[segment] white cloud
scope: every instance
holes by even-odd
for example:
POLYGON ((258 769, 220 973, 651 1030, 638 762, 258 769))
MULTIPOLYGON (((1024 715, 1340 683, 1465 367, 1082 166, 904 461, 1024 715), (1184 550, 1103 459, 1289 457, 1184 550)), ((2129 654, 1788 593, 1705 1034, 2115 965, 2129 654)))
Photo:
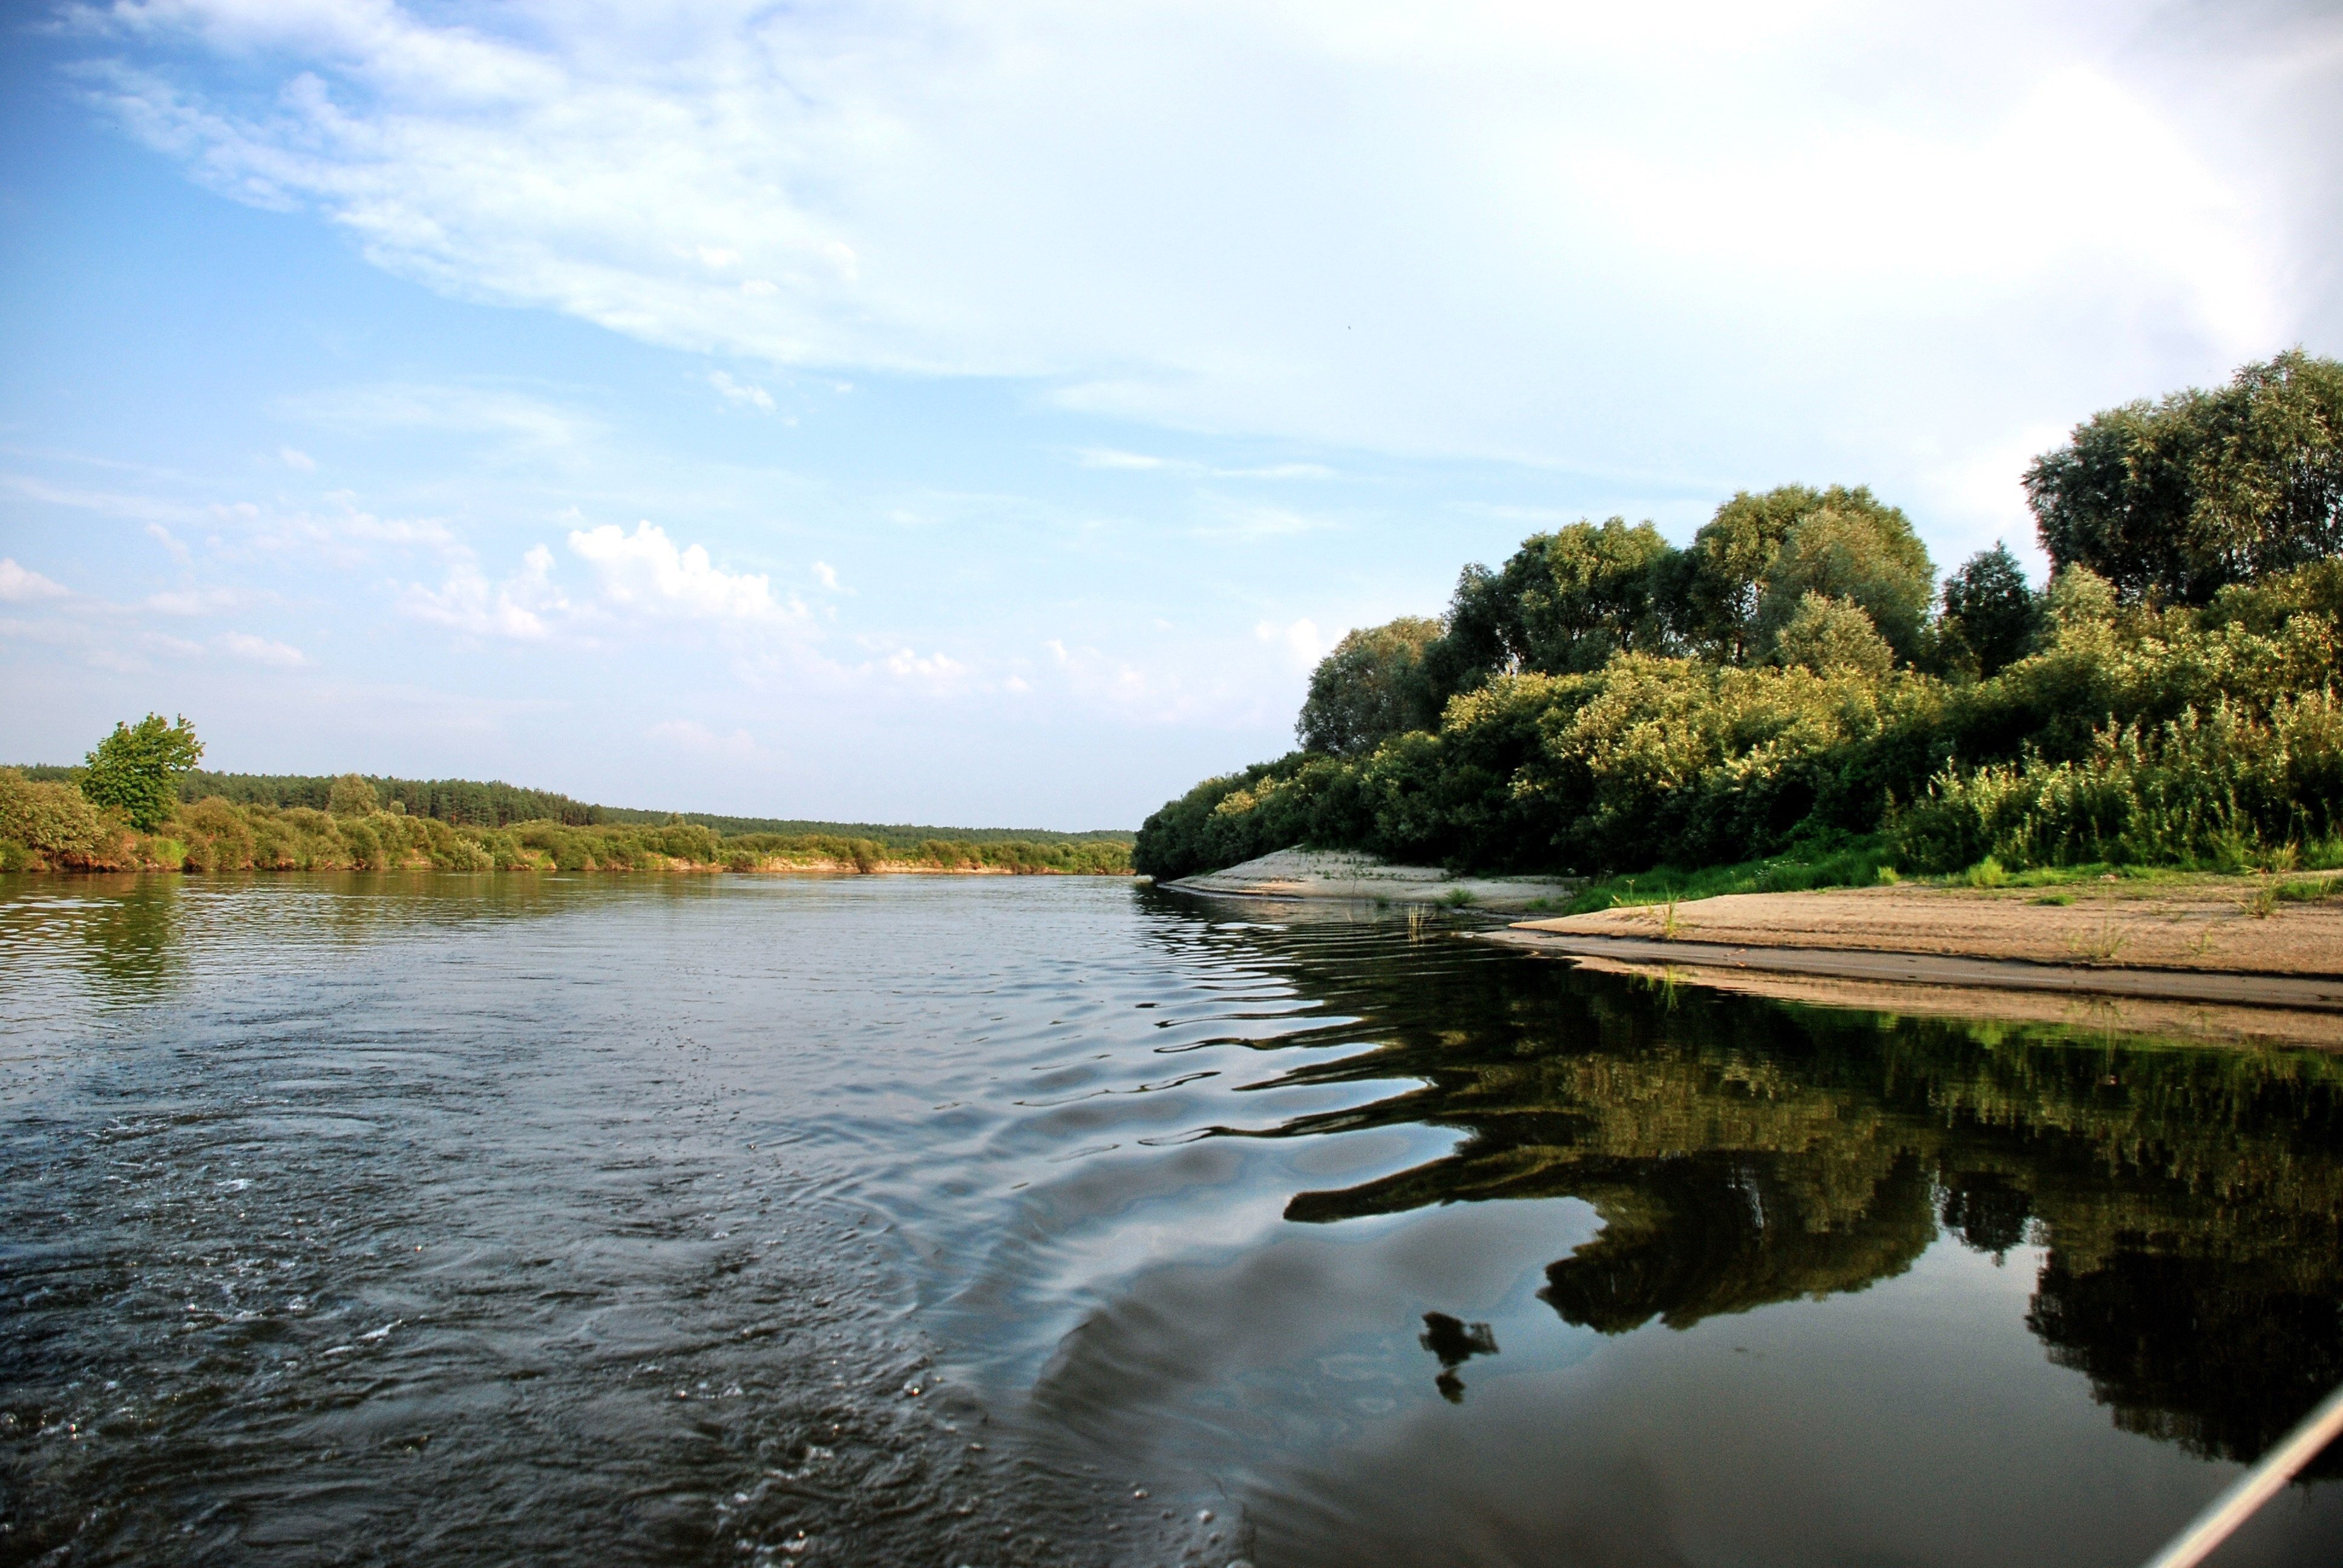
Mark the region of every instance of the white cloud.
POLYGON ((573 447, 599 433, 599 422, 581 412, 526 393, 504 387, 399 382, 387 382, 312 393, 285 399, 280 407, 287 416, 335 430, 370 437, 392 431, 431 430, 501 438, 515 449, 536 451, 573 447))
POLYGON ((970 667, 940 652, 927 656, 919 655, 906 647, 889 655, 879 663, 887 672, 899 678, 914 678, 934 683, 957 681, 970 674, 970 667))
POLYGON ((543 640, 552 633, 551 622, 568 613, 570 603, 551 579, 553 554, 541 544, 525 554, 521 569, 500 584, 491 584, 475 563, 466 558, 454 563, 437 591, 410 585, 398 598, 398 608, 416 618, 451 627, 468 635, 527 641, 543 640))
POLYGON ((709 378, 710 385, 729 401, 755 408, 760 412, 770 413, 775 410, 775 400, 763 387, 739 382, 721 370, 710 371, 709 378))
POLYGON ((1087 448, 1078 453, 1078 460, 1083 467, 1111 470, 1147 471, 1161 469, 1171 466, 1167 459, 1149 455, 1111 448, 1087 448))
POLYGON ((658 722, 644 732, 647 739, 697 756, 746 759, 759 751, 755 740, 744 728, 720 734, 697 720, 679 719, 658 722))
POLYGON ((2209 375, 2298 337, 2341 329, 2327 167, 2343 25, 2324 10, 2246 20, 2081 0, 1937 7, 1466 0, 1437 10, 1393 0, 1147 0, 1100 8, 1041 0, 878 0, 867 6, 533 9, 520 21, 363 1, 125 0, 85 21, 126 57, 89 78, 95 97, 216 187, 251 202, 316 205, 383 265, 456 295, 555 308, 654 342, 783 363, 1053 377, 1068 405, 1192 427, 1672 475, 1742 471, 1785 446, 1894 467, 1906 443, 1976 434, 2209 375), (196 91, 186 45, 235 60, 216 96, 196 91))
POLYGON ((1297 668, 1312 668, 1326 650, 1318 628, 1310 618, 1301 618, 1282 627, 1264 619, 1255 626, 1255 636, 1260 641, 1280 646, 1297 668))
POLYGON ((1209 498, 1208 509, 1215 519, 1196 529, 1203 537, 1245 540, 1288 537, 1323 530, 1335 526, 1329 519, 1309 516, 1286 508, 1221 498, 1209 498))
POLYGON ((339 531, 350 538, 369 542, 449 550, 461 548, 453 532, 444 521, 435 518, 381 518, 368 513, 353 511, 339 521, 339 531))
POLYGON ((247 602, 251 596, 231 588, 214 587, 166 590, 150 595, 141 601, 142 608, 154 612, 173 616, 190 617, 218 614, 236 608, 247 602))
POLYGON ((288 467, 304 473, 315 471, 317 465, 315 459, 306 453, 290 446, 284 446, 279 448, 279 459, 288 467))
POLYGON ((69 591, 64 586, 39 573, 25 568, 13 558, 0 558, 0 602, 25 602, 65 597, 69 591))
POLYGON ((817 560, 812 563, 810 568, 812 575, 824 589, 834 592, 840 589, 839 578, 835 569, 826 563, 817 560))
POLYGON ((714 566, 706 548, 697 544, 679 548, 660 528, 644 520, 630 536, 613 524, 568 533, 568 547, 595 570, 606 603, 624 610, 714 621, 766 622, 797 618, 803 610, 774 600, 768 575, 729 572, 714 566))
POLYGON ((246 632, 232 631, 224 634, 217 639, 219 647, 233 656, 256 662, 281 668, 294 668, 307 663, 306 656, 298 649, 286 643, 246 632))
POLYGON ((0 487, 30 500, 138 521, 186 522, 203 516, 198 508, 161 500, 147 496, 87 489, 76 486, 58 485, 25 475, 0 474, 0 487))
POLYGON ((149 522, 145 528, 145 532, 155 539, 182 566, 189 565, 191 558, 190 552, 185 544, 175 537, 168 528, 159 523, 149 522))

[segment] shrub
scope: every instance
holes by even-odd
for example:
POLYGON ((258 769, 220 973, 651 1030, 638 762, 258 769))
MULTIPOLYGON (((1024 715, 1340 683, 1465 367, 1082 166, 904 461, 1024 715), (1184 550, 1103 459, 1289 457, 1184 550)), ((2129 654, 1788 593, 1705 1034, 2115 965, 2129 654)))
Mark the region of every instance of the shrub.
POLYGON ((69 862, 95 854, 105 836, 98 814, 76 786, 67 783, 28 781, 18 769, 0 769, 0 840, 5 840, 35 856, 69 862))

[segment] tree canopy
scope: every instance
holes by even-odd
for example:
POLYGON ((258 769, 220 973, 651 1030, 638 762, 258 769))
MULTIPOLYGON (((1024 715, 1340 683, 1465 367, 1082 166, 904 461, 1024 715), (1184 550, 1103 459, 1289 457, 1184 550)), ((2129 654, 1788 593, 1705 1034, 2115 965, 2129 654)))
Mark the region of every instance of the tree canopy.
POLYGON ((1340 756, 1365 756, 1392 735, 1437 725, 1440 708, 1423 666, 1425 648, 1443 634, 1440 621, 1404 616, 1383 626, 1352 630, 1316 668, 1296 724, 1297 736, 1303 749, 1340 756))
POLYGON ((2034 640, 2040 617, 2036 601, 2017 562, 2006 545, 1998 541, 1992 550, 1979 552, 1947 578, 1944 587, 1940 647, 1947 665, 1968 667, 1979 677, 1990 677, 2026 654, 2034 640))
POLYGON ((1856 492, 1857 504, 1843 508, 1825 504, 1794 521, 1765 569, 1755 625, 1764 651, 1774 654, 1782 630, 1811 594, 1849 604, 1866 615, 1900 660, 1910 661, 1917 655, 1935 592, 1934 569, 1925 548, 1900 510, 1869 502, 1867 492, 1856 492))
POLYGON ((2343 554, 2343 363, 2292 351, 2239 369, 2227 386, 2210 392, 2193 388, 2104 411, 2076 427, 2066 447, 2036 458, 2024 477, 2028 500, 2054 567, 2085 566, 2107 579, 2126 603, 2151 598, 2188 604, 2207 604, 2223 587, 2343 554))
POLYGON ((94 806, 118 810, 139 830, 151 832, 172 817, 178 800, 177 779, 199 761, 205 749, 184 715, 169 725, 159 715, 151 713, 135 726, 122 722, 85 757, 86 771, 81 781, 81 792, 94 806))

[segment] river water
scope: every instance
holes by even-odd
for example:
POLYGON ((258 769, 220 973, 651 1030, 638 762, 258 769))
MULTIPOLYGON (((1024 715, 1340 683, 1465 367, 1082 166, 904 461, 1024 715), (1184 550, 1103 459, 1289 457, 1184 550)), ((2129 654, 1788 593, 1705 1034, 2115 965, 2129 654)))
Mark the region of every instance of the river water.
MULTIPOLYGON (((1591 973, 1473 940, 1464 917, 1200 902, 1103 879, 295 876, 0 881, 0 1561, 68 1563, 1390 1564, 2128 1564, 2140 1561, 2343 1376, 2343 1062, 2300 1053, 1806 1008, 1591 973)), ((2343 1482, 2322 1478, 2281 1494, 2218 1563, 2343 1563, 2343 1482)))

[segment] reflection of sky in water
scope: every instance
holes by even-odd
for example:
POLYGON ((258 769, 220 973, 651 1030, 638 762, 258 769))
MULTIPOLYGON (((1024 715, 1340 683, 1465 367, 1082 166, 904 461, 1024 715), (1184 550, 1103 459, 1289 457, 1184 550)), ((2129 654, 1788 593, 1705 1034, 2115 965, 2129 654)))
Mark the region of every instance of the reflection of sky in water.
MULTIPOLYGON (((616 1418, 627 1384, 579 1345, 732 1343, 710 1384, 790 1379, 870 1422, 873 1474, 926 1449, 842 1374, 899 1324, 990 1408, 998 1447, 1033 1467, 991 1483, 1005 1518, 1041 1515, 1073 1560, 1170 1561, 1190 1545, 1277 1563, 2134 1563, 2343 1372, 2343 1066, 2321 1058, 1807 1010, 1591 975, 1353 910, 1224 912, 1111 884, 1066 881, 293 878, 13 883, 0 899, 12 1159, 81 1216, 25 1257, 119 1259, 154 1276, 154 1323, 117 1295, 53 1330, 89 1364, 124 1359, 238 1251, 257 1260, 304 1224, 339 1223, 468 1260, 443 1282, 405 1276, 376 1315, 453 1328, 412 1330, 443 1401, 504 1390, 518 1354, 556 1427, 441 1433, 428 1484, 501 1509, 484 1543, 541 1553, 557 1514, 659 1476, 700 1534, 611 1534, 618 1559, 695 1562, 749 1535, 689 1497, 748 1492, 786 1421, 743 1405, 738 1477, 719 1451, 686 1464, 653 1440, 674 1412, 616 1418), (873 1285, 758 1286, 755 1266, 821 1235, 873 1285), (602 1432, 573 1493, 510 1489, 588 1410, 602 1432), (738 1340, 763 1301, 809 1315, 796 1338, 738 1340), (144 1170, 181 1206, 161 1233, 131 1197, 144 1170), (117 1140, 116 1163, 54 1164, 74 1137, 117 1140), (1116 1523, 1083 1499, 1111 1482, 1134 1512, 1116 1523), (234 1191, 186 1172, 241 1161, 234 1191), (129 1138, 166 1126, 179 1154, 129 1138)), ((2281 1501, 2224 1562, 2325 1563, 2343 1546, 2341 1489, 2327 1482, 2281 1501)), ((879 1551, 850 1503, 783 1490, 743 1508, 879 1551)), ((279 1431, 250 1427, 244 1510, 299 1513, 279 1431)), ((951 1482, 892 1514, 921 1552, 960 1540, 951 1482)), ((196 1476, 218 1432, 161 1423, 156 1473, 196 1476)), ((426 1476, 367 1462, 350 1479, 395 1514, 426 1476)), ((263 1292, 246 1311, 291 1334, 304 1322, 263 1292)), ((355 1407, 392 1422, 395 1390, 355 1407)))

